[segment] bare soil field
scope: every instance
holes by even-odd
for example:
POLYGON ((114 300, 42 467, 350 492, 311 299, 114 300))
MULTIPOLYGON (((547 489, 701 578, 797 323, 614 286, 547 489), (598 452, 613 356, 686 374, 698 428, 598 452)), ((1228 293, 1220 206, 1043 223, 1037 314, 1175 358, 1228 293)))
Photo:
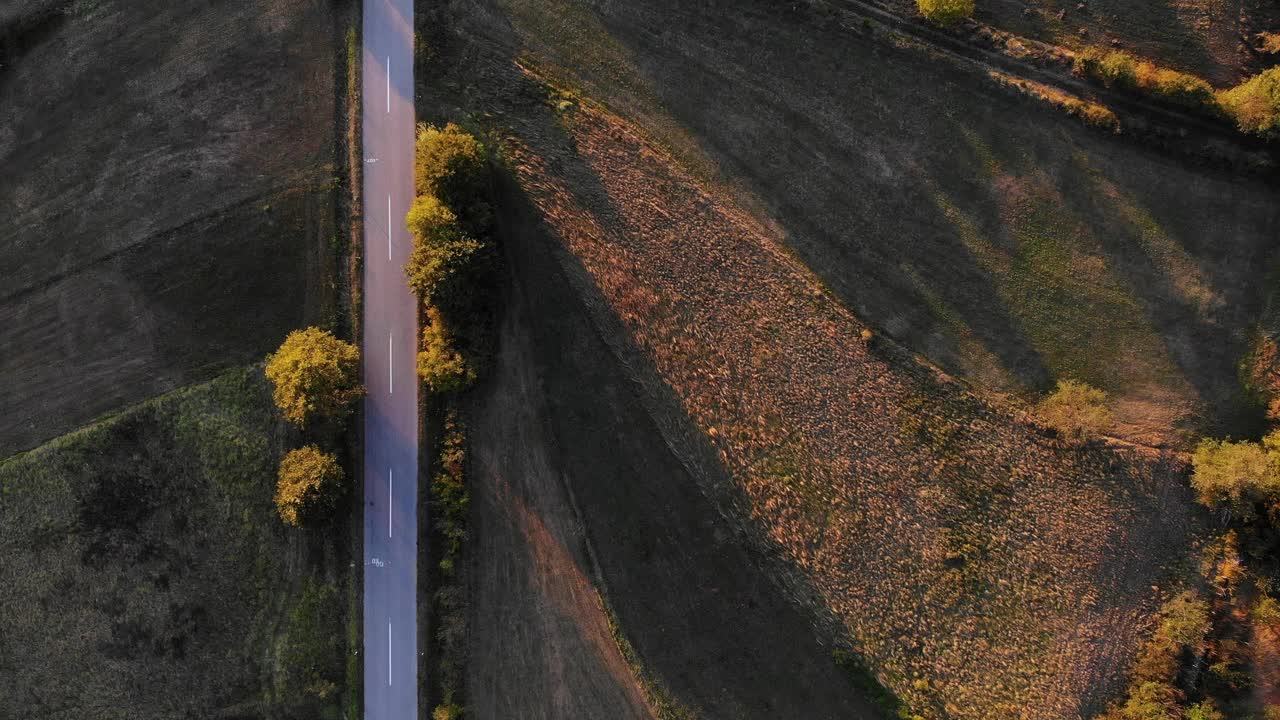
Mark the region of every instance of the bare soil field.
MULTIPOLYGON (((764 549, 741 575, 763 569, 794 607, 803 607, 821 643, 849 642, 913 711, 935 718, 1076 718, 1100 711, 1119 689, 1153 610, 1180 583, 1199 522, 1180 461, 1170 454, 1054 441, 1014 407, 982 397, 887 341, 861 341, 862 318, 957 365, 1038 386, 1053 377, 1081 376, 1116 393, 1125 422, 1160 437, 1172 423, 1166 413, 1213 387, 1230 397, 1236 356, 1224 351, 1212 373, 1177 351, 1178 328, 1158 318, 1176 296, 1215 319, 1191 326, 1222 344, 1239 343, 1260 306, 1256 268, 1271 261, 1276 208, 1263 186, 1237 185, 1106 139, 986 89, 983 80, 863 36, 828 28, 809 15, 762 3, 675 5, 648 3, 451 4, 439 25, 455 30, 431 37, 433 86, 422 99, 456 115, 475 111, 503 138, 504 154, 554 242, 554 255, 649 414, 611 440, 597 439, 609 421, 586 410, 599 378, 579 358, 600 358, 588 343, 567 343, 557 359, 568 368, 535 376, 549 389, 558 371, 579 379, 549 394, 550 422, 564 457, 604 445, 580 472, 564 473, 597 556, 620 552, 624 562, 598 564, 621 626, 647 665, 691 708, 710 717, 736 717, 736 708, 679 682, 685 667, 649 635, 665 627, 623 603, 622 579, 647 560, 642 543, 663 531, 617 532, 607 503, 634 497, 624 463, 639 467, 647 485, 671 476, 625 448, 655 428, 689 474, 660 495, 692 484, 723 515, 709 529, 764 549), (639 129, 571 93, 556 93, 510 67, 517 56, 636 119, 639 129), (1205 287, 1245 306, 1217 305, 1205 287)), ((521 280, 527 297, 554 293, 549 273, 521 280)), ((756 682, 743 673, 723 697, 749 697, 756 682)), ((693 602, 675 585, 661 603, 693 602)), ((714 563, 702 556, 689 562, 715 577, 714 563)), ((672 637, 701 637, 689 625, 672 637)), ((730 615, 751 618, 747 602, 730 615)))
POLYGON ((277 418, 261 367, 255 366, 129 408, 114 417, 0 463, 0 717, 38 720, 220 718, 341 718, 346 668, 347 566, 351 558, 344 531, 292 531, 279 522, 273 501, 275 466, 290 437, 277 418))
POLYGON ((551 2, 500 1, 497 8, 457 19, 466 34, 512 43, 527 63, 631 119, 704 181, 721 187, 783 240, 859 318, 958 375, 994 390, 1032 399, 1062 377, 1083 380, 1113 395, 1117 435, 1152 444, 1178 443, 1195 432, 1247 435, 1258 430, 1259 408, 1239 391, 1237 366, 1262 310, 1267 268, 1275 265, 1280 209, 1273 188, 1180 164, 994 90, 985 75, 829 22, 807 6, 754 2, 733 4, 551 2))
POLYGON ((304 318, 320 321, 335 311, 325 269, 334 237, 335 73, 342 44, 340 18, 351 3, 316 0, 210 3, 157 0, 0 0, 0 259, 0 424, 0 457, 24 449, 109 411, 259 357, 304 318))

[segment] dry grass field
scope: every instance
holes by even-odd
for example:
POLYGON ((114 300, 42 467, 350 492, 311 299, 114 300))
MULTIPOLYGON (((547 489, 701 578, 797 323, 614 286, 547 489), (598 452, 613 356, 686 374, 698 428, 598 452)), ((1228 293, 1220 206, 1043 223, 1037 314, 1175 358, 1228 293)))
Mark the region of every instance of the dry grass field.
POLYGON ((324 265, 334 235, 335 71, 342 45, 338 18, 350 4, 319 0, 207 3, 154 0, 0 0, 0 249, 0 408, 0 457, 35 445, 117 408, 259 357, 304 318, 321 318, 333 311, 324 265))
POLYGON ((1274 265, 1280 208, 1270 187, 1180 165, 993 90, 986 76, 829 22, 823 13, 765 3, 738 3, 730 10, 658 1, 624 5, 566 0, 545 4, 502 0, 493 12, 510 23, 513 41, 482 14, 456 20, 467 36, 490 37, 559 83, 601 101, 669 150, 703 182, 719 187, 777 234, 860 319, 954 373, 990 389, 1031 400, 1064 377, 1082 380, 1108 391, 1115 400, 1116 434, 1150 444, 1179 443, 1195 433, 1247 435, 1257 431, 1261 410, 1239 391, 1237 367, 1264 304, 1266 269, 1274 265))
MULTIPOLYGON (((1119 692, 1153 609, 1179 587, 1200 524, 1179 459, 1166 453, 1054 441, 1018 410, 1018 398, 989 397, 881 339, 886 334, 972 382, 1029 399, 1061 377, 1082 378, 1112 393, 1120 435, 1176 444, 1195 431, 1250 427, 1257 410, 1239 397, 1236 365, 1268 291, 1257 269, 1273 265, 1278 211, 1271 189, 1181 165, 995 91, 985 78, 877 37, 827 25, 822 15, 769 3, 703 4, 496 1, 486 5, 448 3, 429 42, 434 86, 425 106, 491 126, 598 331, 644 396, 647 413, 691 480, 782 561, 758 563, 809 616, 823 642, 849 641, 905 703, 928 718, 1071 718, 1099 711, 1119 692)), ((725 699, 701 695, 680 657, 663 656, 637 608, 617 607, 619 622, 642 658, 682 701, 710 716, 737 716, 725 699)), ((583 515, 597 554, 638 552, 625 538, 596 535, 591 512, 583 515)), ((600 463, 573 474, 626 492, 633 481, 600 463)), ((575 448, 580 436, 569 432, 556 445, 575 448)), ((744 675, 728 696, 758 684, 744 675)), ((625 569, 602 567, 606 586, 625 569)), ((575 363, 590 347, 570 345, 575 363)))
POLYGON ((150 401, 0 463, 0 717, 36 720, 218 718, 340 718, 346 693, 347 533, 287 529, 278 519, 273 501, 275 467, 289 436, 275 412, 261 367, 253 366, 150 401))

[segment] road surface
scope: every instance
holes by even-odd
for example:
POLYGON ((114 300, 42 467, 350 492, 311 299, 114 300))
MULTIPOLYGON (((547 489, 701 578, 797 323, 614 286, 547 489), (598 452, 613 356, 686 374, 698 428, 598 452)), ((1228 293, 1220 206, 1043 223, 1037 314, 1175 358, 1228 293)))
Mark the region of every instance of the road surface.
POLYGON ((417 716, 417 627, 416 618, 418 409, 415 370, 417 327, 417 302, 407 287, 403 270, 410 246, 404 219, 413 196, 414 129, 412 0, 364 0, 363 33, 364 261, 364 382, 366 387, 364 441, 364 717, 368 720, 415 720, 417 716))

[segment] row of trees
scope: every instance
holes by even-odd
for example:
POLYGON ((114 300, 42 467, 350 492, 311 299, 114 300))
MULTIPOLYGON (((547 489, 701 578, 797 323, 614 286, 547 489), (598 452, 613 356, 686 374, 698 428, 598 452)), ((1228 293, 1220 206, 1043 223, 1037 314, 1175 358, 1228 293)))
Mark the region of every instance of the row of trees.
MULTIPOLYGON (((1218 90, 1198 76, 1162 67, 1122 50, 1087 47, 1076 55, 1074 70, 1077 74, 1097 81, 1106 86, 1143 94, 1199 112, 1232 119, 1242 132, 1270 137, 1280 134, 1280 67, 1270 68, 1231 88, 1218 90)), ((916 0, 918 11, 928 20, 945 28, 974 16, 975 0, 916 0)), ((1280 52, 1280 35, 1264 34, 1264 51, 1280 52)))
POLYGON ((488 298, 480 293, 481 277, 489 268, 492 251, 491 233, 492 209, 489 200, 489 168, 484 146, 476 138, 452 122, 442 128, 425 124, 419 127, 416 141, 415 200, 405 220, 414 244, 406 268, 407 282, 422 303, 423 331, 417 365, 418 374, 433 393, 451 394, 467 388, 475 379, 487 332, 488 298))
POLYGON ((1147 95, 1166 102, 1210 115, 1229 117, 1243 132, 1271 137, 1280 131, 1280 67, 1271 68, 1231 88, 1218 91, 1202 78, 1187 73, 1159 67, 1147 60, 1139 58, 1123 50, 1089 47, 1077 53, 1074 64, 1074 72, 1109 87, 1147 95))
POLYGON ((319 328, 310 327, 289 334, 277 351, 268 357, 265 372, 273 387, 273 399, 283 418, 311 436, 313 442, 287 452, 279 464, 275 502, 282 521, 293 526, 319 525, 331 517, 346 490, 344 474, 335 452, 323 449, 319 445, 334 445, 338 429, 356 400, 363 396, 364 390, 359 381, 359 349, 319 328))
MULTIPOLYGON (((1161 624, 1139 654, 1126 698, 1106 715, 1106 720, 1224 720, 1228 717, 1280 718, 1280 706, 1256 706, 1266 695, 1253 692, 1257 659, 1254 648, 1262 638, 1280 636, 1280 606, 1272 595, 1277 591, 1280 514, 1280 430, 1274 430, 1257 442, 1207 438, 1200 440, 1191 457, 1191 483, 1198 501, 1214 512, 1226 530, 1201 553, 1200 581, 1190 583, 1190 588, 1163 608, 1161 624)), ((1271 421, 1280 418, 1272 373, 1276 358, 1275 345, 1266 340, 1256 352, 1249 387, 1258 393, 1271 421)))
POLYGON ((453 123, 440 127, 422 124, 416 137, 415 200, 405 220, 414 243, 406 269, 407 282, 421 302, 423 327, 416 371, 428 389, 440 398, 442 437, 430 490, 433 507, 431 515, 438 575, 431 605, 436 644, 432 653, 437 664, 441 696, 431 715, 436 720, 456 720, 464 715, 462 703, 466 629, 465 586, 461 557, 469 496, 465 481, 466 443, 453 396, 473 383, 487 348, 492 302, 486 275, 492 272, 492 213, 488 159, 482 142, 453 123))

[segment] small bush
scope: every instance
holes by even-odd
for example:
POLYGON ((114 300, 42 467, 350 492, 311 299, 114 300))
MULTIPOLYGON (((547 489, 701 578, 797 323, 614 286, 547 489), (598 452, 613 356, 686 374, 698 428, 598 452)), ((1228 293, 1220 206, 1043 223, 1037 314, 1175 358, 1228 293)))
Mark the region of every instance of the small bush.
POLYGON ((1082 382, 1071 380, 1060 380, 1057 385, 1056 390, 1037 405, 1037 413, 1045 423, 1066 436, 1079 439, 1089 435, 1099 434, 1109 426, 1111 421, 1110 412, 1106 405, 1107 394, 1082 382))
POLYGON ((962 20, 972 17, 975 10, 975 0, 917 0, 917 5, 920 12, 926 19, 944 27, 948 27, 962 20))
POLYGON ((330 517, 336 505, 344 475, 336 457, 312 445, 290 451, 284 456, 279 465, 275 503, 280 516, 285 523, 295 526, 300 526, 317 523, 330 517))
POLYGON ((1219 102, 1234 119, 1241 130, 1250 133, 1267 136, 1275 135, 1280 128, 1280 65, 1269 69, 1218 95, 1219 102))
POLYGON ((311 327, 304 330, 291 332, 276 352, 268 357, 265 372, 274 386, 273 399, 285 419, 299 426, 305 425, 314 418, 339 418, 347 412, 351 403, 365 393, 358 381, 359 351, 354 345, 340 340, 326 331, 311 327))
POLYGON ((455 348, 440 311, 434 307, 429 307, 427 311, 427 322, 423 330, 422 347, 417 359, 417 372, 433 393, 453 393, 467 388, 475 378, 475 372, 463 356, 455 348))
POLYGON ((1263 335, 1255 339, 1249 352, 1241 363, 1241 372, 1246 390, 1255 395, 1266 408, 1266 416, 1268 420, 1280 420, 1280 348, 1272 337, 1263 335))
POLYGON ((480 243, 465 234, 452 211, 433 196, 425 195, 416 198, 405 221, 413 239, 413 246, 405 269, 408 285, 426 305, 457 305, 463 301, 461 289, 465 286, 466 276, 474 257, 481 247, 480 243))
POLYGON ((1194 647, 1200 645, 1210 628, 1209 605, 1189 592, 1181 594, 1162 607, 1162 618, 1159 626, 1139 653, 1133 672, 1133 680, 1136 685, 1144 683, 1172 683, 1177 677, 1180 659, 1185 647, 1194 647))
POLYGON ((1275 54, 1280 53, 1280 33, 1268 32, 1259 33, 1260 48, 1261 52, 1268 54, 1275 54))
POLYGON ((1138 60, 1126 52, 1115 50, 1109 51, 1094 47, 1088 47, 1077 53, 1074 62, 1074 69, 1077 74, 1099 81, 1107 87, 1130 89, 1137 87, 1138 81, 1138 60))
POLYGON ((1250 613, 1253 622, 1263 627, 1280 631, 1280 602, 1269 596, 1263 595, 1257 602, 1250 613))
POLYGON ((433 711, 432 716, 432 720, 459 720, 463 717, 464 709, 460 706, 454 703, 446 703, 437 706, 433 711))
POLYGON ((1089 126, 1116 133, 1120 132, 1121 127, 1119 119, 1111 109, 1097 103, 1071 98, 1062 101, 1062 105, 1070 115, 1080 118, 1089 126))
POLYGON ((1183 720, 1226 720, 1226 716, 1220 711, 1212 701, 1205 701, 1191 706, 1187 708, 1183 716, 1183 720))
POLYGON ((1209 111, 1218 109, 1215 91, 1209 83, 1201 78, 1189 74, 1167 69, 1157 69, 1151 77, 1150 84, 1153 94, 1171 103, 1189 108, 1209 111))

